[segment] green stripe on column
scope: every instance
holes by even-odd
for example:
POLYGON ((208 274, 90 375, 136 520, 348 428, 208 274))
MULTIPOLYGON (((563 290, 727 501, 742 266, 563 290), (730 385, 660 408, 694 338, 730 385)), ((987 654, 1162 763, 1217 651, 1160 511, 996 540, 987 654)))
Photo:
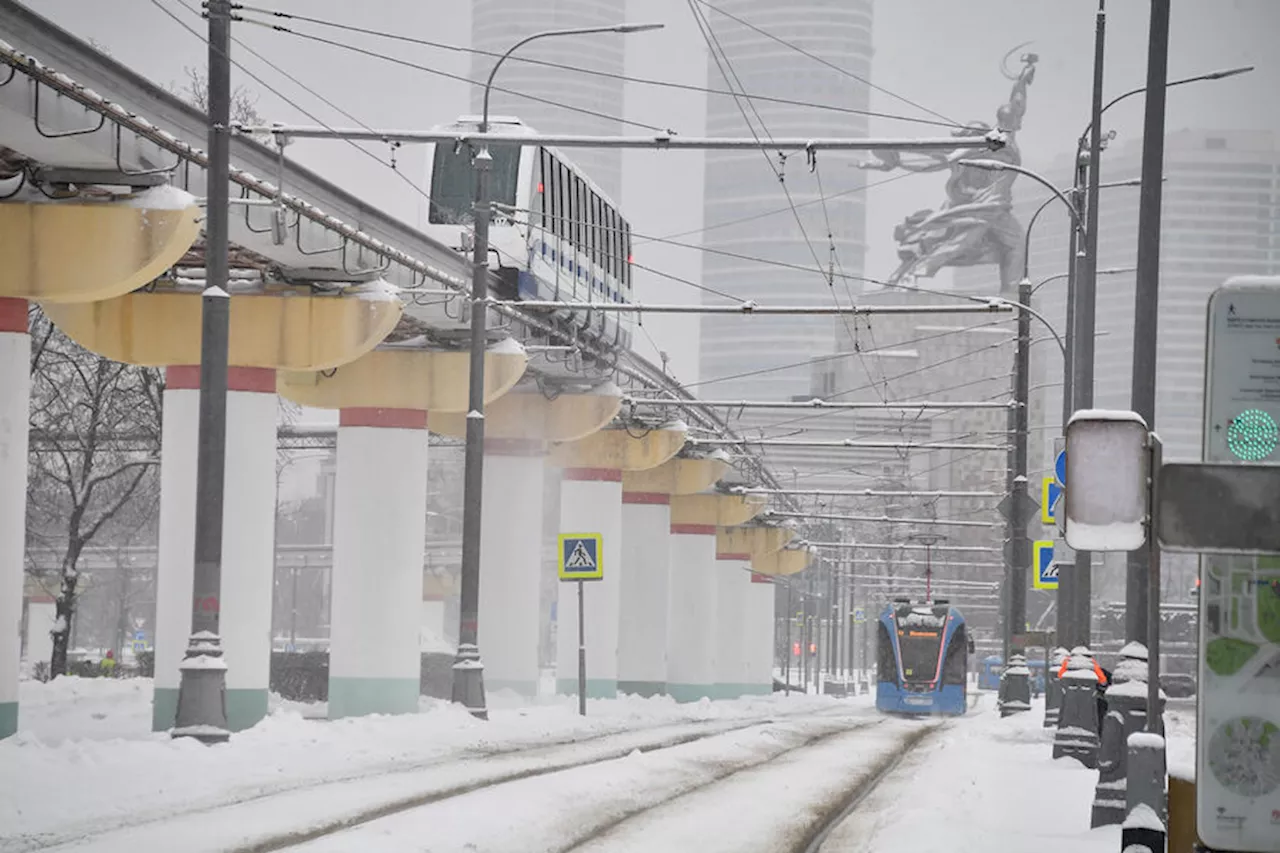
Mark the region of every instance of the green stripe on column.
POLYGON ((257 689, 226 689, 226 710, 229 731, 236 732, 250 728, 263 719, 268 713, 268 691, 264 688, 257 689))
MULTIPOLYGON (((612 679, 586 679, 586 696, 590 699, 611 699, 616 698, 618 691, 618 683, 612 679)), ((557 679, 556 688, 557 694, 577 696, 578 690, 578 683, 577 678, 571 679, 557 679)))
POLYGON ((620 694, 630 694, 647 698, 655 696, 666 695, 666 682, 648 681, 618 681, 616 691, 620 694))
POLYGON ((756 684, 748 684, 742 685, 742 695, 747 696, 771 695, 773 691, 773 687, 771 683, 758 683, 756 684))
POLYGON ((524 697, 537 697, 537 680, 501 679, 492 679, 485 677, 484 684, 487 693, 499 690, 510 690, 524 697))
POLYGON ((17 702, 9 702, 7 703, 0 703, 0 739, 6 738, 16 733, 18 722, 18 715, 19 707, 17 702))
POLYGON ((713 698, 715 691, 713 685, 699 685, 667 683, 667 693, 681 703, 697 702, 704 698, 713 698))
POLYGON ((179 688, 167 688, 155 687, 153 698, 153 713, 152 730, 157 732, 170 730, 175 725, 179 688))
POLYGON ((420 688, 420 680, 414 679, 335 677, 331 676, 329 682, 328 719, 375 714, 401 714, 417 712, 420 688))

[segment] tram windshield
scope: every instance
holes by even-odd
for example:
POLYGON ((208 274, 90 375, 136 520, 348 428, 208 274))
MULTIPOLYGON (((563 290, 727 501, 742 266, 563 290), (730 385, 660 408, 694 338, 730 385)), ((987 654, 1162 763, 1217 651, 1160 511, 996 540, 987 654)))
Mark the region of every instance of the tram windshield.
MULTIPOLYGON (((465 145, 454 147, 447 144, 436 144, 434 153, 430 199, 429 224, 469 224, 472 220, 472 210, 475 188, 475 180, 469 147, 465 145)), ((492 159, 488 188, 488 197, 491 202, 512 207, 516 204, 520 147, 512 145, 490 144, 489 149, 492 159)))
POLYGON ((899 629, 899 642, 904 680, 911 682, 928 682, 934 680, 937 670, 942 630, 935 628, 921 628, 905 627, 899 629))

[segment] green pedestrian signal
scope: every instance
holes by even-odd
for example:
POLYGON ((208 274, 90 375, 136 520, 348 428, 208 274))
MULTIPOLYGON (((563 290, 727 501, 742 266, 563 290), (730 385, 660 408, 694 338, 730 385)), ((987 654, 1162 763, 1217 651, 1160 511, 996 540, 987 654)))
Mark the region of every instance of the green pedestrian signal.
POLYGON ((1257 409, 1249 409, 1242 412, 1228 423, 1226 437, 1227 447, 1234 456, 1246 462, 1255 462, 1266 458, 1274 452, 1280 439, 1280 431, 1275 420, 1267 412, 1257 409))

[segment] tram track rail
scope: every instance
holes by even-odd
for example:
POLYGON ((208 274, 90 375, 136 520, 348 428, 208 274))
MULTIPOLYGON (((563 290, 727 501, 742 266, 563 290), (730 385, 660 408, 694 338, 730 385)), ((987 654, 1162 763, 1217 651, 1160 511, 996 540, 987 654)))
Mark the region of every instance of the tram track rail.
POLYGON ((815 711, 784 712, 729 719, 683 721, 583 735, 556 736, 547 740, 489 747, 475 746, 417 761, 365 768, 352 773, 264 790, 146 815, 131 815, 129 821, 111 826, 78 827, 64 833, 0 837, 0 848, 16 852, 118 849, 121 838, 139 838, 137 849, 149 849, 148 842, 170 844, 166 834, 170 829, 192 832, 192 827, 238 820, 241 814, 283 809, 312 795, 343 801, 342 793, 372 783, 383 783, 390 790, 398 786, 416 785, 412 793, 390 796, 306 827, 267 832, 253 838, 200 849, 256 853, 286 849, 385 817, 487 788, 609 761, 632 754, 659 751, 721 735, 793 721, 851 718, 850 709, 824 709, 815 711), (439 778, 451 774, 469 776, 452 783, 439 778))

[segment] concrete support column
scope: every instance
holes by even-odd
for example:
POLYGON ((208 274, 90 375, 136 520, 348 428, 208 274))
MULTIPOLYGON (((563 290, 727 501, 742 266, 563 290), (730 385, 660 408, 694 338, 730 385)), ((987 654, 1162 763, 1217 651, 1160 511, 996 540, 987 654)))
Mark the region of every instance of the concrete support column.
POLYGON ((622 528, 624 541, 621 558, 621 602, 618 655, 618 692, 647 696, 665 694, 667 682, 667 640, 670 551, 670 496, 664 493, 624 491, 622 495, 622 528))
POLYGON ((744 692, 748 695, 771 695, 773 688, 773 668, 775 645, 775 589, 772 581, 765 575, 752 572, 746 591, 743 647, 746 660, 746 683, 744 692))
POLYGON ((539 614, 545 441, 487 438, 485 444, 479 603, 480 647, 483 651, 485 689, 492 691, 507 689, 529 698, 537 696, 539 676, 539 614))
POLYGON ((377 713, 411 713, 418 709, 421 673, 419 638, 426 533, 428 436, 426 411, 394 408, 342 408, 338 430, 328 712, 331 719, 377 713))
MULTIPOLYGON (((224 615, 220 630, 227 669, 227 713, 229 729, 236 732, 250 727, 266 716, 268 704, 276 502, 276 431, 278 412, 274 369, 231 367, 228 374, 227 431, 222 557, 221 608, 224 615)), ((160 520, 158 558, 153 729, 159 731, 173 727, 182 661, 191 627, 199 386, 199 366, 175 366, 167 369, 163 412, 160 520)))
MULTIPOLYGON (((617 695, 620 598, 621 582, 622 470, 611 468, 564 468, 562 474, 560 528, 562 533, 600 533, 603 537, 603 579, 585 583, 585 637, 588 698, 613 698, 617 695)), ((557 693, 578 695, 578 591, 575 583, 560 583, 557 607, 557 693)))
POLYGON ((715 658, 716 670, 715 698, 726 699, 738 698, 747 692, 748 672, 747 648, 745 644, 747 629, 746 609, 748 588, 751 582, 748 567, 751 557, 750 553, 717 553, 715 570, 717 591, 715 658))
POLYGON ((16 733, 18 721, 18 680, 20 649, 20 628, 23 594, 28 447, 30 348, 26 299, 0 298, 0 739, 16 733))
POLYGON ((668 665, 667 692, 679 702, 690 702, 714 695, 716 679, 716 628, 718 617, 718 592, 715 524, 673 524, 670 539, 671 547, 667 655, 668 665))

